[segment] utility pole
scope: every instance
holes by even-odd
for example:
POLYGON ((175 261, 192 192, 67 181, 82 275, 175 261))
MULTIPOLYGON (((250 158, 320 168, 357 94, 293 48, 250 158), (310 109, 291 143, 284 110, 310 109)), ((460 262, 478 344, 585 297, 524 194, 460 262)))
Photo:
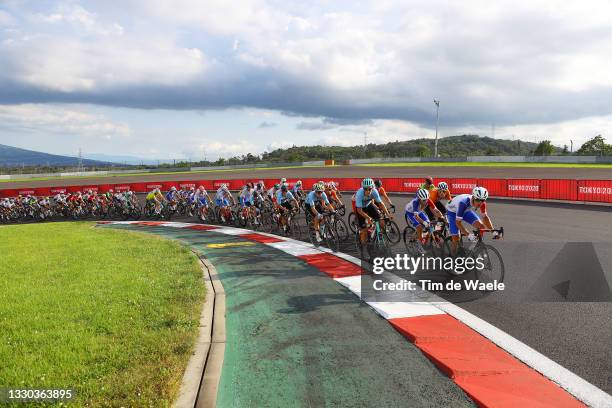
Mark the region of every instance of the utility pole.
POLYGON ((438 158, 438 135, 439 115, 439 108, 440 100, 438 100, 434 99, 433 101, 436 106, 436 129, 435 133, 434 154, 434 158, 438 158))
POLYGON ((82 150, 79 146, 78 155, 78 171, 80 174, 83 170, 83 161, 82 154, 82 150))
POLYGON ((573 153, 573 140, 570 140, 570 153, 573 153))

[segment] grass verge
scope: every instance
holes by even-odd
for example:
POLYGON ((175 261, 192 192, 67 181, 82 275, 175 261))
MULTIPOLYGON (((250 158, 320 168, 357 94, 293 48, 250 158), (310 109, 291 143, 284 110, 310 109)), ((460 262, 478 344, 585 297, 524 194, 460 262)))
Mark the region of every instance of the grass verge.
POLYGON ((400 163, 380 163, 358 164, 354 166, 379 167, 513 167, 536 168, 603 168, 612 169, 612 164, 581 164, 559 163, 526 163, 522 162, 518 163, 490 162, 404 162, 400 163))
POLYGON ((168 406, 175 399, 199 328, 199 319, 204 296, 202 273, 196 257, 186 248, 174 242, 146 234, 108 229, 93 229, 91 223, 65 223, 0 226, 0 371, 0 387, 73 388, 77 397, 69 404, 76 406, 168 406))

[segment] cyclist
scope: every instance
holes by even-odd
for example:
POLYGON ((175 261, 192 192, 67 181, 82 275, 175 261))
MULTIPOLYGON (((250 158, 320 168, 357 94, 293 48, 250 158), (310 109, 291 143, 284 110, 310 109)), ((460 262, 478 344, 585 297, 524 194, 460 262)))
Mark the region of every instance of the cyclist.
MULTIPOLYGON (((442 215, 445 215, 447 211, 446 206, 452 199, 452 196, 449 190, 447 183, 443 181, 439 183, 437 188, 435 188, 429 192, 431 201, 434 203, 435 207, 439 210, 442 215)), ((428 216, 433 219, 434 215, 432 211, 428 206, 425 211, 428 216)))
POLYGON ((176 200, 177 199, 179 195, 175 186, 172 186, 168 191, 165 196, 165 198, 168 202, 172 202, 176 200))
MULTIPOLYGON (((447 215, 450 233, 452 237, 452 255, 456 254, 459 242, 459 234, 466 235, 470 241, 475 241, 476 237, 463 226, 462 222, 466 222, 478 229, 492 229, 494 228, 491 220, 487 213, 486 206, 486 201, 488 197, 488 192, 486 188, 477 186, 473 189, 472 194, 462 194, 454 197, 447 207, 447 215), (483 215, 482 221, 475 212, 478 208, 483 215)), ((498 238, 498 233, 494 231, 493 238, 498 238)))
MULTIPOLYGON (((148 193, 146 197, 146 200, 147 204, 152 205, 155 207, 155 214, 159 214, 161 213, 161 209, 162 203, 163 202, 165 201, 164 197, 159 188, 155 188, 155 189, 148 193)), ((125 197, 123 201, 122 199, 122 203, 125 203, 125 197)))
POLYGON ((312 215, 312 224, 315 234, 317 242, 321 242, 322 240, 319 231, 320 221, 323 217, 321 213, 326 210, 330 211, 334 211, 333 207, 330 203, 324 191, 326 187, 321 183, 315 183, 313 186, 313 190, 307 195, 305 203, 305 210, 312 215))
POLYGON ((268 190, 267 195, 270 200, 270 201, 275 202, 277 191, 280 189, 281 185, 277 183, 273 187, 268 190))
POLYGON ((304 193, 302 187, 302 181, 300 180, 298 180, 294 185, 291 190, 292 195, 297 199, 301 199, 304 193))
POLYGON ((206 190, 203 185, 200 185, 190 198, 191 202, 195 205, 204 216, 205 217, 207 216, 209 209, 209 204, 211 201, 207 191, 206 190))
POLYGON ((359 233, 361 243, 365 245, 367 238, 367 227, 375 220, 381 220, 381 221, 381 226, 384 227, 384 220, 382 220, 380 211, 382 210, 387 218, 392 218, 375 187, 374 181, 370 178, 366 178, 362 180, 362 186, 355 194, 355 207, 358 225, 360 229, 359 233))
POLYGON ((256 213, 256 208, 253 204, 254 200, 254 189, 252 183, 247 183, 243 188, 239 194, 239 200, 243 210, 247 212, 254 219, 255 224, 258 224, 256 213))
POLYGON ((425 178, 424 182, 420 187, 420 189, 424 189, 429 191, 430 193, 434 188, 435 190, 434 180, 433 182, 433 177, 429 176, 425 178))
POLYGON ((286 182, 277 193, 275 207, 279 214, 279 220, 280 224, 285 231, 287 231, 287 222, 286 213, 294 210, 293 204, 297 207, 298 203, 292 192, 288 191, 288 186, 286 182))
POLYGON ((220 209, 221 219, 224 223, 228 217, 229 218, 230 214, 229 207, 231 201, 231 205, 235 205, 235 201, 233 197, 226 184, 222 184, 217 191, 215 197, 215 203, 220 209))
POLYGON ((383 186, 382 180, 378 179, 374 181, 374 182, 376 189, 381 197, 385 201, 387 206, 392 209, 395 208, 384 187, 383 186))
POLYGON ((416 197, 407 204, 405 208, 405 219, 407 224, 413 226, 416 230, 417 240, 421 243, 423 227, 428 229, 430 220, 426 213, 423 211, 426 207, 430 209, 435 217, 441 218, 442 215, 430 198, 430 192, 426 189, 419 189, 417 192, 416 197))

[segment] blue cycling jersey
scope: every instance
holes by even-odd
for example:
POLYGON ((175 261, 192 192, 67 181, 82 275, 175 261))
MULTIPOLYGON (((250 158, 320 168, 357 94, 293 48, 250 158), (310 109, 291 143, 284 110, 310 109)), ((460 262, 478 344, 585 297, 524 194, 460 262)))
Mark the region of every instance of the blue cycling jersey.
POLYGON ((292 193, 288 191, 286 193, 284 196, 281 190, 280 189, 277 193, 276 198, 278 204, 283 204, 286 202, 288 202, 294 200, 294 197, 292 193))
POLYGON ((324 202, 329 205, 330 204, 326 194, 323 191, 320 197, 317 196, 315 191, 310 191, 312 192, 309 192, 306 199, 306 203, 310 205, 314 205, 316 201, 324 202))
POLYGON ((172 191, 172 190, 167 192, 165 198, 169 201, 173 201, 176 193, 176 191, 172 191))
POLYGON ((374 201, 381 204, 381 197, 376 189, 372 189, 368 195, 366 195, 364 189, 360 188, 355 195, 355 204, 357 208, 365 208, 369 206, 374 201))

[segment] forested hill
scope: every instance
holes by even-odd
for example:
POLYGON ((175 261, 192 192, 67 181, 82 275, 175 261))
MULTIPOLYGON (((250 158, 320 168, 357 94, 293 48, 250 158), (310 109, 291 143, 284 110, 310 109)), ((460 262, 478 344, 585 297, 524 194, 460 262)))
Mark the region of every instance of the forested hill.
MULTIPOLYGON (((387 157, 431 157, 434 149, 434 139, 416 139, 415 140, 391 142, 384 144, 368 144, 365 149, 363 145, 347 147, 337 146, 304 146, 279 149, 265 153, 261 157, 262 161, 279 162, 301 161, 333 159, 339 160, 344 159, 387 157)), ((463 135, 441 138, 438 142, 438 152, 441 157, 456 157, 490 155, 528 155, 532 154, 537 145, 530 142, 506 140, 474 135, 463 135)))
MULTIPOLYGON (((0 167, 7 168, 21 166, 47 166, 51 167, 70 166, 77 166, 79 162, 79 158, 73 157, 49 154, 41 152, 23 149, 0 144, 0 167)), ((113 164, 111 163, 93 160, 83 159, 82 162, 84 166, 109 166, 113 164)))

